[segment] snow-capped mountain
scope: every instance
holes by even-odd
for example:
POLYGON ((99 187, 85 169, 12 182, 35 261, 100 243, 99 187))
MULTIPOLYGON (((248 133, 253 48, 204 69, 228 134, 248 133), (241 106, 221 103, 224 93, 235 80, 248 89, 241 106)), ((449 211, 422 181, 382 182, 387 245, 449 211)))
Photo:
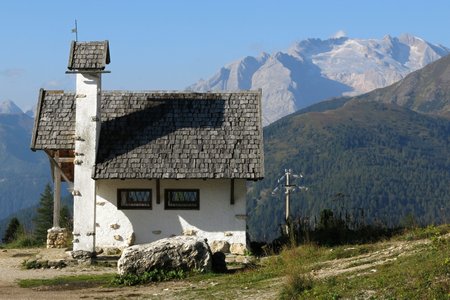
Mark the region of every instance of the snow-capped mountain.
POLYGON ((258 57, 249 56, 221 68, 214 76, 207 80, 202 80, 188 87, 189 90, 200 91, 253 89, 261 88, 263 92, 263 123, 267 125, 286 115, 299 109, 328 98, 346 95, 351 96, 361 94, 379 88, 387 86, 401 79, 411 72, 421 68, 430 63, 450 53, 450 49, 443 46, 429 43, 420 38, 406 34, 399 37, 386 36, 382 39, 356 39, 345 37, 326 39, 309 39, 296 43, 285 51, 272 54, 263 53, 258 57))
POLYGON ((1 102, 0 103, 0 114, 23 114, 23 112, 13 101, 9 100, 5 100, 1 102))

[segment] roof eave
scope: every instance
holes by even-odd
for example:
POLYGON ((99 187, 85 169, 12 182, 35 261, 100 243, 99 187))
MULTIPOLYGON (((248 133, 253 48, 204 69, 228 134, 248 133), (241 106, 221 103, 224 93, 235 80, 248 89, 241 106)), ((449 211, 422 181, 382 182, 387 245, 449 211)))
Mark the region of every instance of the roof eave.
POLYGON ((70 54, 69 52, 68 68, 70 70, 74 69, 72 68, 73 60, 74 55, 73 54, 75 50, 76 41, 72 41, 71 43, 70 54))
POLYGON ((109 176, 107 177, 103 176, 99 176, 96 172, 94 168, 92 173, 91 178, 95 180, 150 180, 154 179, 177 180, 190 180, 194 179, 198 180, 227 179, 240 179, 250 181, 258 181, 264 179, 264 177, 263 176, 251 177, 196 177, 186 176, 182 178, 171 177, 167 177, 143 176, 137 176, 133 177, 129 176, 115 176, 113 177, 109 176))
POLYGON ((72 69, 68 71, 64 72, 67 74, 74 74, 85 73, 83 74, 89 73, 93 74, 94 73, 111 73, 111 71, 106 70, 105 71, 103 67, 102 69, 72 69))
POLYGON ((104 56, 104 61, 103 65, 105 65, 105 66, 110 63, 110 57, 109 42, 110 41, 106 40, 104 42, 105 46, 104 49, 104 53, 103 58, 104 56))
POLYGON ((265 178, 264 177, 265 171, 264 152, 264 141, 262 121, 262 90, 261 88, 257 91, 259 92, 258 97, 258 108, 259 112, 258 113, 259 119, 258 126, 259 124, 260 149, 260 169, 261 179, 265 178))
POLYGON ((37 131, 38 129, 41 112, 41 109, 44 97, 45 97, 45 91, 42 87, 39 91, 38 102, 37 106, 36 111, 33 129, 32 133, 32 137, 30 147, 32 151, 41 150, 41 149, 36 148, 37 131))

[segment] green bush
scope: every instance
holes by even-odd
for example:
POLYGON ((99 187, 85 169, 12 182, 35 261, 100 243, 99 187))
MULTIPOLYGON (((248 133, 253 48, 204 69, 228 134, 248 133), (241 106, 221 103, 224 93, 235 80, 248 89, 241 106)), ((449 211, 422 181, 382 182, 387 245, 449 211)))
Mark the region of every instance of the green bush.
POLYGON ((44 269, 49 268, 48 260, 40 260, 33 259, 29 260, 26 260, 22 262, 22 264, 23 268, 28 269, 39 269, 43 268, 44 269))
POLYGON ((182 279, 186 277, 186 273, 182 270, 172 270, 168 271, 156 269, 148 272, 144 272, 144 273, 140 275, 132 274, 127 274, 122 276, 118 275, 112 280, 112 285, 120 285, 131 286, 153 282, 158 282, 171 280, 176 279, 182 279))

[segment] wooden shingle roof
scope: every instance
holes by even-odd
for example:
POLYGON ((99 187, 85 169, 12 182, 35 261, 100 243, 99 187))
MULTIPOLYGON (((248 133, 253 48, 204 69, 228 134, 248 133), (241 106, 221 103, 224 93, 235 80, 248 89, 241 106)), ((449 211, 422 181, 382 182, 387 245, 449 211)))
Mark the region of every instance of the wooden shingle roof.
POLYGON ((80 42, 72 41, 69 58, 68 67, 69 70, 96 71, 100 71, 105 69, 106 65, 110 63, 109 41, 80 42))
MULTIPOLYGON (((168 178, 228 178, 261 179, 264 175, 262 124, 261 119, 261 91, 195 93, 191 92, 148 92, 104 91, 102 95, 102 118, 99 146, 93 178, 97 179, 168 178)), ((31 146, 33 150, 46 149, 74 149, 75 94, 55 91, 42 91, 40 97, 31 146)))
POLYGON ((75 120, 75 93, 66 93, 63 91, 50 91, 41 89, 39 95, 31 144, 31 150, 74 150, 75 120))

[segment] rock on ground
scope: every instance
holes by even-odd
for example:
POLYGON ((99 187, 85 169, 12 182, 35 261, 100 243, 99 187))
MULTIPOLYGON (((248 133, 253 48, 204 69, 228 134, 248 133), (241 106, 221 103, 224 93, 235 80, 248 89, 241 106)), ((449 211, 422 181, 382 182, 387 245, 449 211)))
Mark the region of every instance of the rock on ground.
POLYGON ((126 248, 123 252, 118 262, 118 271, 119 275, 131 274, 135 274, 139 275, 156 269, 161 270, 185 270, 183 271, 197 270, 202 272, 211 270, 212 264, 212 255, 209 247, 205 239, 200 238, 193 236, 175 236, 177 237, 165 238, 148 244, 136 245, 126 248))
POLYGON ((229 253, 230 251, 230 244, 226 241, 213 241, 210 245, 210 246, 212 253, 220 252, 225 253, 229 253))

